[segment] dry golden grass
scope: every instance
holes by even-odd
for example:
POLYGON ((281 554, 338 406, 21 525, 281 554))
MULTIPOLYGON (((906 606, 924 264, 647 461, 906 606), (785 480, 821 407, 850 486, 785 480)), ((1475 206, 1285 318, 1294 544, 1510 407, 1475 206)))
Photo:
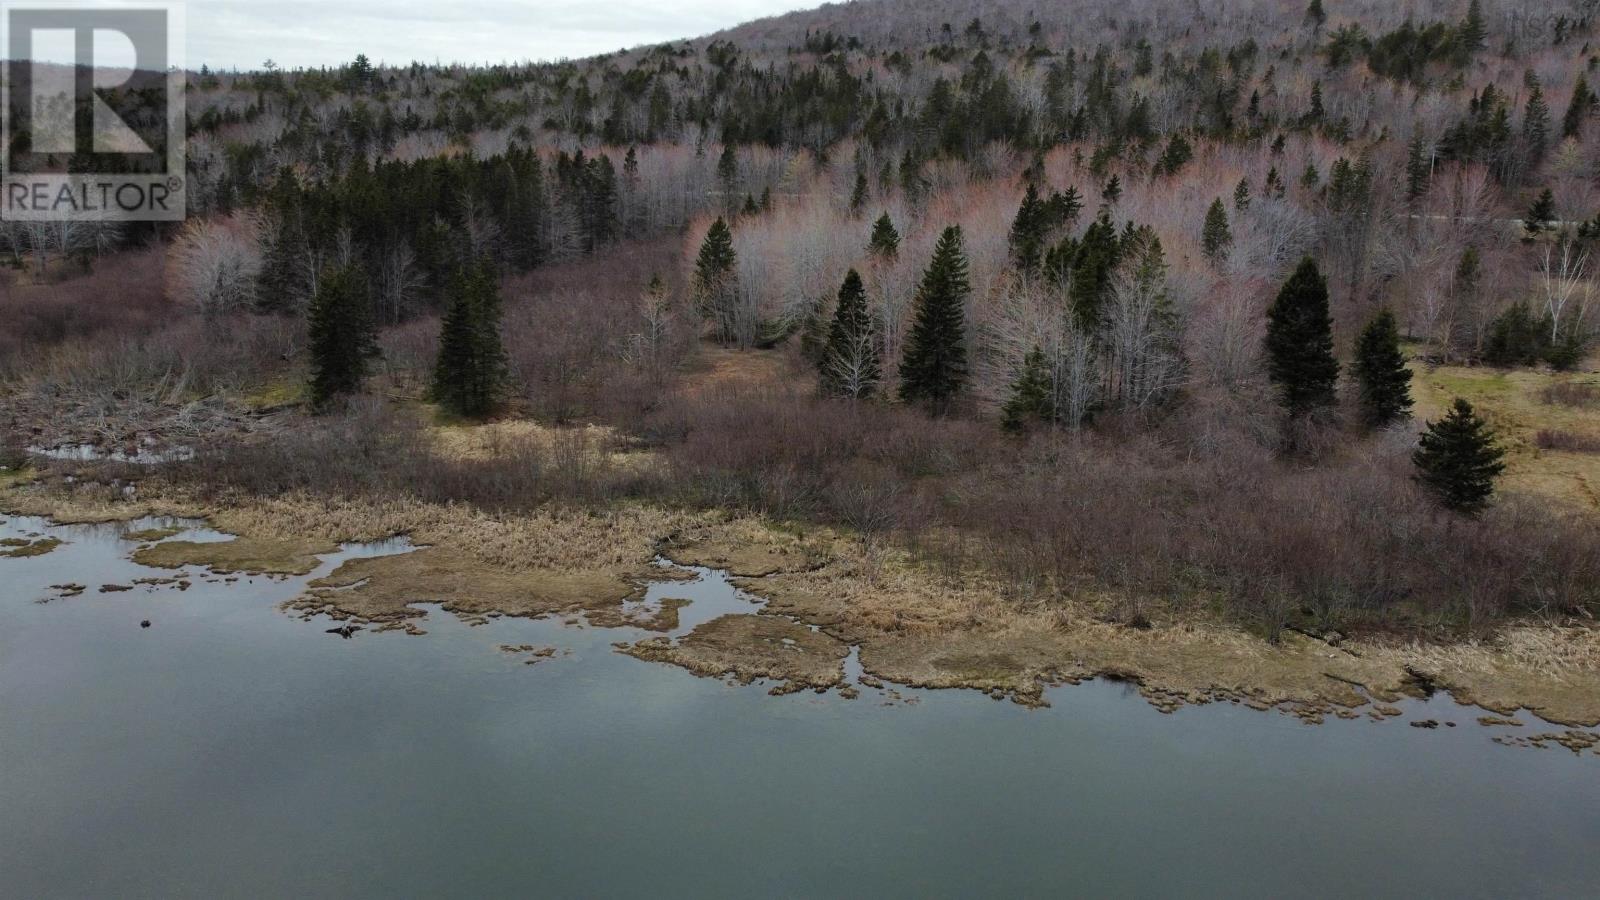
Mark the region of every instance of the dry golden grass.
POLYGON ((1413 385, 1417 418, 1430 421, 1441 418, 1456 397, 1467 399, 1499 433, 1507 452, 1507 471, 1503 483, 1503 490, 1530 494, 1592 509, 1600 509, 1600 454, 1545 450, 1536 446, 1536 435, 1543 428, 1600 440, 1600 408, 1581 408, 1543 402, 1543 390, 1557 384, 1600 384, 1600 375, 1589 373, 1558 373, 1525 369, 1508 370, 1458 367, 1417 367, 1413 385))
POLYGON ((435 602, 462 616, 537 615, 584 609, 597 624, 621 624, 621 603, 662 572, 650 564, 657 554, 745 573, 738 585, 770 600, 770 614, 705 632, 691 642, 650 641, 636 654, 705 672, 779 678, 801 687, 834 683, 834 652, 858 644, 866 671, 890 681, 933 687, 973 687, 1007 694, 1024 703, 1041 703, 1043 685, 1104 675, 1130 679, 1159 708, 1226 698, 1264 707, 1290 703, 1312 718, 1373 699, 1392 700, 1408 689, 1415 671, 1497 712, 1525 707, 1550 720, 1570 724, 1600 724, 1600 643, 1593 628, 1511 627, 1492 640, 1449 646, 1348 643, 1340 647, 1292 634, 1276 645, 1194 610, 1144 631, 1106 621, 1119 598, 1086 594, 1043 608, 1009 599, 1002 583, 980 572, 952 582, 897 548, 872 547, 825 529, 800 536, 762 520, 633 504, 587 509, 550 505, 528 514, 494 515, 467 505, 410 500, 328 500, 307 496, 223 498, 200 510, 187 490, 151 480, 132 499, 92 486, 55 483, 5 491, 0 497, 4 508, 99 522, 148 515, 205 515, 218 529, 239 535, 239 543, 149 548, 176 560, 206 562, 195 554, 236 554, 240 569, 267 568, 269 554, 243 551, 300 542, 301 552, 404 534, 429 549, 412 555, 352 561, 319 585, 297 608, 404 626, 419 615, 410 604, 435 602), (785 617, 823 629, 829 664, 786 669, 770 658, 772 640, 815 633, 785 617))
POLYGON ((203 566, 214 572, 226 574, 234 573, 304 575, 314 570, 320 563, 320 556, 335 552, 339 549, 336 543, 311 539, 237 537, 232 541, 214 542, 196 542, 180 541, 161 543, 137 549, 130 558, 138 564, 152 567, 174 569, 190 566, 203 566))
POLYGON ((708 677, 730 676, 744 684, 764 677, 781 682, 771 692, 779 695, 805 689, 825 689, 842 683, 843 661, 848 654, 848 646, 833 638, 786 619, 767 615, 727 615, 701 625, 676 643, 661 637, 629 645, 621 651, 642 660, 670 663, 708 677))

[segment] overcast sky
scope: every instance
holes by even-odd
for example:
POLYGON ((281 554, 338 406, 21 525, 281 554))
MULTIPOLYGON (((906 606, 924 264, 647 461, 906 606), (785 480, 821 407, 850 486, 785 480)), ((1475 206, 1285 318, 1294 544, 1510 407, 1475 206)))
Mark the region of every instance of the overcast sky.
POLYGON ((268 58, 286 67, 336 65, 364 52, 375 62, 494 62, 575 58, 642 44, 697 36, 767 15, 817 6, 822 0, 488 0, 453 2, 421 0, 191 0, 187 3, 188 65, 196 69, 203 63, 216 68, 256 68, 268 58))

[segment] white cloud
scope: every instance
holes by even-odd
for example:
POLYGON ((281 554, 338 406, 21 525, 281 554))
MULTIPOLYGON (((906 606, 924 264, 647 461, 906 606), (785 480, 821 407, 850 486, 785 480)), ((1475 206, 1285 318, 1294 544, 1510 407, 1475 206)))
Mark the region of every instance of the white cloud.
POLYGON ((187 4, 188 62, 195 68, 204 63, 216 68, 255 68, 268 58, 286 67, 336 65, 363 53, 376 62, 403 65, 413 61, 487 63, 576 58, 637 45, 698 36, 757 18, 817 5, 815 0, 680 0, 676 2, 547 0, 528 2, 481 0, 469 3, 421 2, 417 0, 280 0, 192 0, 187 4))

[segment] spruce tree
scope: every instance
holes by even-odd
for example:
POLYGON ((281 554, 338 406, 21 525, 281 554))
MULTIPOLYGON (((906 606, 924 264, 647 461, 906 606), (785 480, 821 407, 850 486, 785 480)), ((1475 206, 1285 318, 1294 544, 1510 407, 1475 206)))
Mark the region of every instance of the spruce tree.
POLYGON ((1529 72, 1530 94, 1525 109, 1522 126, 1522 134, 1530 166, 1536 170, 1547 154, 1550 128, 1550 112, 1538 78, 1529 72))
POLYGON ((1030 272, 1038 267, 1048 224, 1045 204, 1040 199, 1034 183, 1029 183, 1023 200, 1014 219, 1009 238, 1013 263, 1019 271, 1030 272))
POLYGON ((325 409, 337 396, 358 392, 368 369, 368 363, 377 353, 366 278, 355 266, 349 266, 325 272, 308 309, 309 348, 312 372, 310 386, 312 405, 317 410, 325 409))
POLYGON ((1418 480, 1447 508, 1473 516, 1486 507, 1494 492, 1496 479, 1504 472, 1503 451, 1496 445, 1493 432, 1466 400, 1457 398, 1446 419, 1429 424, 1413 457, 1418 480))
POLYGON ((850 208, 853 215, 859 215, 865 203, 870 197, 868 181, 864 172, 860 172, 857 176, 850 200, 850 208))
POLYGON ((1427 192, 1431 175, 1431 164, 1425 139, 1419 134, 1409 143, 1406 166, 1407 188, 1407 200, 1414 201, 1421 199, 1427 192))
POLYGON ((937 414, 947 411, 950 402, 964 385, 967 375, 965 339, 965 298, 970 291, 961 228, 953 225, 944 231, 937 243, 931 263, 924 275, 916 296, 916 311, 899 371, 901 380, 900 397, 907 402, 924 402, 937 414))
POLYGON ((881 369, 878 357, 877 341, 862 279, 856 269, 850 269, 838 294, 836 309, 820 364, 820 381, 824 394, 865 400, 874 393, 881 379, 881 369))
POLYGON ((736 256, 732 241, 732 233, 725 219, 719 217, 708 230, 696 260, 693 289, 697 306, 701 314, 715 324, 719 341, 730 342, 736 339, 736 324, 733 320, 735 299, 737 291, 736 256))
POLYGON ((1051 375, 1042 350, 1036 346, 1026 355, 1022 371, 1012 386, 1011 395, 1002 408, 1002 427, 1009 432, 1022 432, 1032 423, 1053 420, 1053 412, 1051 375))
POLYGON ((1219 264, 1226 259, 1227 252, 1233 240, 1226 211, 1220 197, 1211 204, 1206 216, 1202 233, 1202 243, 1204 254, 1214 264, 1219 264))
POLYGON ((494 271, 486 260, 458 273, 449 288, 448 304, 442 323, 432 396, 445 410, 460 417, 481 418, 493 412, 502 399, 507 379, 507 361, 500 334, 500 301, 494 271))
POLYGON ((1482 12, 1480 0, 1470 0, 1467 16, 1459 31, 1461 44, 1470 54, 1484 49, 1487 35, 1487 29, 1482 12))
POLYGON ((1307 415, 1335 405, 1339 365, 1333 354, 1332 326, 1329 311, 1327 284, 1314 261, 1307 256, 1284 285, 1270 309, 1266 341, 1269 377, 1279 391, 1281 401, 1292 417, 1307 415))
POLYGON ((1581 73, 1577 78, 1571 99, 1563 120, 1563 137, 1570 138, 1577 137, 1595 106, 1596 98, 1589 86, 1585 76, 1581 73))
POLYGON ((1553 192, 1548 188, 1544 188, 1530 206, 1523 223, 1525 230, 1529 237, 1535 237, 1544 231, 1550 223, 1556 219, 1556 213, 1553 192))
POLYGON ((1193 156, 1193 151, 1190 144, 1181 132, 1175 132, 1170 139, 1168 144, 1162 155, 1158 160, 1155 169, 1155 174, 1169 176, 1176 175, 1193 156))
POLYGON ((1378 313, 1361 332, 1356 345, 1354 367, 1359 386, 1363 418, 1371 427, 1383 427, 1406 416, 1412 407, 1410 384, 1412 374, 1400 345, 1400 336, 1394 314, 1386 308, 1378 313))
POLYGON ((884 259, 892 259, 897 257, 900 243, 900 237, 888 213, 884 212, 875 222, 870 236, 868 250, 872 256, 884 259))
POLYGON ((1120 200, 1122 193, 1122 184, 1119 176, 1113 174, 1111 178, 1106 183, 1102 191, 1103 206, 1107 207, 1113 207, 1120 200))
POLYGON ((1252 202, 1250 183, 1248 178, 1242 178, 1236 186, 1233 197, 1234 209, 1240 214, 1248 211, 1252 202))
POLYGON ((1323 6, 1322 0, 1310 0, 1305 15, 1305 22, 1312 25, 1314 30, 1319 30, 1326 23, 1327 15, 1323 6))

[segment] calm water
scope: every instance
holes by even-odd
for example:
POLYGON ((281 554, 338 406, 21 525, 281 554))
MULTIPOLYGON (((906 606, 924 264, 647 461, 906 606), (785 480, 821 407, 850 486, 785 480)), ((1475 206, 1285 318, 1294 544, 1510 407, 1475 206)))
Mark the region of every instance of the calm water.
MULTIPOLYGON (((47 532, 72 542, 41 558, 0 560, 0 895, 12 897, 580 895, 775 896, 1213 895, 1218 896, 1594 896, 1600 892, 1600 759, 1494 745, 1471 711, 1443 698, 1407 706, 1408 715, 1463 723, 1434 731, 1360 721, 1312 726, 1223 704, 1160 715, 1123 687, 1104 683, 1052 691, 1053 709, 1032 712, 970 692, 902 692, 913 704, 867 689, 857 701, 808 693, 778 698, 621 656, 609 644, 645 634, 505 619, 475 629, 433 610, 423 636, 362 633, 347 641, 276 609, 304 580, 249 579, 98 594, 99 585, 172 574, 132 565, 120 526, 55 528, 35 519, 0 520, 0 537, 47 532), (529 667, 501 644, 552 646, 570 652, 529 667), (82 596, 34 603, 63 581, 88 585, 82 596)), ((684 624, 753 605, 711 572, 650 595, 691 597, 684 624)), ((397 545, 344 553, 398 552, 397 545)))

